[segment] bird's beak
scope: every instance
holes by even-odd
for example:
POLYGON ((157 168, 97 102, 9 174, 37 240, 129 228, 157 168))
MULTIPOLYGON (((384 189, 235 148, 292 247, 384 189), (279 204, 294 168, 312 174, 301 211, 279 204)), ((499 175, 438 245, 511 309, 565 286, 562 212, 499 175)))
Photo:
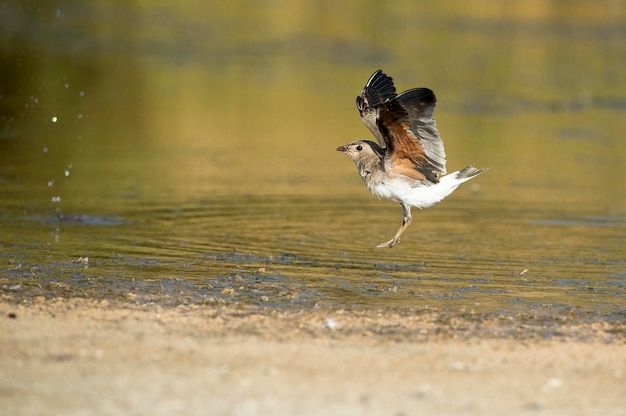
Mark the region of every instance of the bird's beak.
POLYGON ((340 146, 336 149, 337 151, 346 152, 348 148, 345 146, 340 146))

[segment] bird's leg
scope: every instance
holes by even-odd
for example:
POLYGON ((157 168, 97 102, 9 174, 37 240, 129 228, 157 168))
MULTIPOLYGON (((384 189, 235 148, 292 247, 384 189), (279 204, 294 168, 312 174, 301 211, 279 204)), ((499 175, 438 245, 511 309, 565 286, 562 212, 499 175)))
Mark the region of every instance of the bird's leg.
POLYGON ((400 241, 400 237, 405 230, 410 224, 412 220, 410 206, 404 203, 401 203, 402 210, 403 214, 403 219, 401 227, 398 230, 393 238, 387 242, 377 245, 377 248, 383 248, 387 247, 391 248, 400 241))

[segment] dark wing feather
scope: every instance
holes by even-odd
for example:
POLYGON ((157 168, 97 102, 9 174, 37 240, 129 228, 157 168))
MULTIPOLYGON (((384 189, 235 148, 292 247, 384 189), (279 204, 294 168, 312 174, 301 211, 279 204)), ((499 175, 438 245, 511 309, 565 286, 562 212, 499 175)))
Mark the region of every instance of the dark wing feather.
POLYGON ((386 141, 379 130, 377 124, 377 120, 379 116, 379 109, 381 105, 392 100, 397 96, 395 87, 392 78, 383 73, 382 70, 377 70, 369 79, 362 91, 360 95, 356 97, 356 104, 363 122, 377 139, 382 148, 386 145, 386 141))
POLYGON ((432 117, 436 103, 436 97, 430 89, 424 88, 417 88, 405 92, 395 98, 381 105, 377 119, 376 124, 386 144, 385 167, 392 173, 398 173, 420 180, 425 179, 434 183, 438 182, 439 176, 446 173, 446 158, 443 143, 438 133, 435 122, 432 117))

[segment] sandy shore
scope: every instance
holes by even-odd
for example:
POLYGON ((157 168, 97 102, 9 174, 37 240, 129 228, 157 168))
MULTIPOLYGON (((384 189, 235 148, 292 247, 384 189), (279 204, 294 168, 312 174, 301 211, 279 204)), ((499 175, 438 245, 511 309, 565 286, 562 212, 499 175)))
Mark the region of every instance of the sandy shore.
POLYGON ((541 324, 536 327, 502 317, 478 321, 458 319, 442 323, 435 312, 418 314, 341 311, 276 312, 248 307, 184 306, 173 308, 102 301, 58 299, 16 303, 7 295, 0 303, 0 408, 5 415, 187 414, 192 415, 404 415, 427 414, 450 415, 554 415, 626 415, 626 339, 623 325, 600 322, 559 324, 558 334, 541 324))

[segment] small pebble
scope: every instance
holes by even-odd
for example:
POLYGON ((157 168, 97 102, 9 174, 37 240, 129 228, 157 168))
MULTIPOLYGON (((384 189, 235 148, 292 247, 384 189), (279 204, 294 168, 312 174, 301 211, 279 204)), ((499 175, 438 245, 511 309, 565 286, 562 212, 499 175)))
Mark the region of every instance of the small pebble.
POLYGON ((334 319, 330 318, 326 320, 324 326, 332 330, 336 329, 338 326, 338 324, 334 319))

